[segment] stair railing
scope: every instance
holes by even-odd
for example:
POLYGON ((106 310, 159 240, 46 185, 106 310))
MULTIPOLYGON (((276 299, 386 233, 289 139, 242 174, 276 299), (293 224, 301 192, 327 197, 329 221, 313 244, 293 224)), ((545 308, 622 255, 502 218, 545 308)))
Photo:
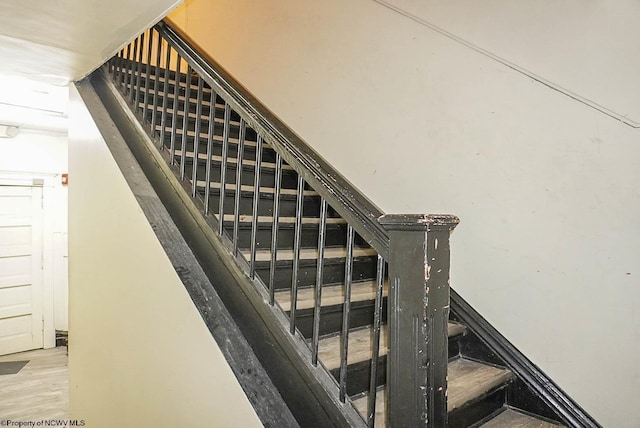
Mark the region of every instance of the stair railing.
POLYGON ((286 260, 293 265, 290 292, 290 308, 288 317, 279 309, 274 312, 299 352, 337 406, 341 406, 349 425, 374 427, 377 413, 387 414, 384 421, 390 427, 445 427, 447 422, 447 327, 449 311, 449 237, 459 220, 451 215, 384 215, 296 135, 213 61, 202 54, 165 22, 161 22, 135 39, 108 62, 106 69, 111 75, 115 86, 129 102, 135 114, 147 129, 158 150, 210 225, 267 305, 277 309, 276 286, 279 264, 286 260), (353 266, 363 254, 375 257, 375 302, 372 322, 371 363, 366 411, 362 420, 350 405, 348 372, 351 299, 351 288, 355 281, 353 266), (323 363, 319 356, 322 294, 326 252, 327 224, 337 218, 346 220, 346 245, 339 374, 336 381, 316 368, 323 363), (297 306, 302 264, 309 254, 300 247, 307 199, 319 195, 318 244, 312 255, 316 261, 312 338, 302 338, 298 329, 297 306), (388 275, 387 399, 385 412, 376 407, 379 390, 379 364, 385 283, 388 275), (280 228, 286 221, 294 224, 294 242, 292 254, 284 254, 278 245, 280 228), (257 238, 262 210, 272 214, 271 237, 268 246, 257 238), (295 218, 284 217, 280 213, 284 196, 295 198, 295 218), (239 235, 241 224, 251 222, 250 245, 243 249, 239 235), (294 190, 283 187, 284 170, 294 172, 298 178, 294 190), (261 182, 265 170, 275 171, 273 187, 268 189, 261 182), (252 194, 250 215, 241 213, 243 196, 252 194), (243 172, 253 168, 253 184, 243 183, 243 172), (262 157, 268 147, 275 152, 275 159, 266 160, 262 157), (273 198, 272 206, 263 207, 265 191, 273 198), (268 274, 258 274, 259 265, 268 263, 268 274), (245 156, 249 149, 256 154, 250 157, 245 156), (200 132, 205 123, 209 132, 200 132))

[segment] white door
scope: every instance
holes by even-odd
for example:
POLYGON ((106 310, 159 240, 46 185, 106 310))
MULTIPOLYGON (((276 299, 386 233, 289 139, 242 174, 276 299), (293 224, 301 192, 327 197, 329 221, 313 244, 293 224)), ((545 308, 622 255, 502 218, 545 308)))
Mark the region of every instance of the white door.
POLYGON ((42 245, 43 231, 42 208, 42 188, 33 186, 0 185, 0 355, 24 351, 43 347, 43 298, 42 245))

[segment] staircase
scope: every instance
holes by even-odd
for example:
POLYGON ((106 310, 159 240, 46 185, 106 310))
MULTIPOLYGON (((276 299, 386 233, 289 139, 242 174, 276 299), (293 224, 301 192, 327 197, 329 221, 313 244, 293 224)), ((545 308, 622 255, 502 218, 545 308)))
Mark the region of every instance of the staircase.
MULTIPOLYGON (((162 48, 156 31, 147 32, 110 61, 104 69, 124 98, 182 184, 184 192, 192 198, 244 268, 248 278, 258 285, 270 303, 286 316, 289 331, 308 345, 313 363, 326 370, 335 381, 335 393, 341 401, 352 404, 362 417, 362 425, 385 427, 388 332, 386 323, 389 282, 386 263, 374 248, 320 195, 307 182, 272 146, 237 113, 231 102, 220 95, 190 66, 166 68, 161 64, 176 63, 175 53, 162 48)), ((446 406, 449 427, 561 427, 564 420, 513 373, 496 353, 452 311, 448 322, 448 385, 446 406)))

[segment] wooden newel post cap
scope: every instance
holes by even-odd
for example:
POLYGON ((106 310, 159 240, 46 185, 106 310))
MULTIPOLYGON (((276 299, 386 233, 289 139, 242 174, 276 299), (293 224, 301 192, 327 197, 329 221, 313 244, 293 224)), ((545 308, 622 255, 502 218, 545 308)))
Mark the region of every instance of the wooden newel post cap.
POLYGON ((400 230, 407 231, 413 230, 418 231, 440 230, 447 229, 451 231, 458 225, 460 221, 458 217, 453 215, 439 214, 385 214, 378 218, 379 223, 388 231, 400 230))

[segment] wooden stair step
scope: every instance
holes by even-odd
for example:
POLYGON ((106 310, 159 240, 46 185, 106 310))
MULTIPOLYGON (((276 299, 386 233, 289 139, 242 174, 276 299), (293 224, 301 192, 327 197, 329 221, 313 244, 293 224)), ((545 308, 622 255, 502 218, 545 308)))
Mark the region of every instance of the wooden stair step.
MULTIPOLYGON (((351 296, 351 302, 358 302, 370 300, 374 300, 376 291, 376 281, 362 281, 352 283, 351 296)), ((339 305, 343 304, 344 298, 344 284, 337 284, 339 285, 323 286, 322 290, 321 306, 325 307, 339 305)), ((314 308, 315 302, 315 287, 298 288, 297 310, 314 308)), ((275 299, 284 311, 290 311, 291 307, 291 294, 290 290, 283 290, 275 293, 275 299)), ((387 295, 387 284, 385 283, 382 294, 387 295)))
MULTIPOLYGON (((261 169, 265 168, 275 170, 276 168, 276 164, 271 162, 267 162, 263 161, 261 164, 261 169)), ((255 167, 256 161, 248 159, 243 159, 242 163, 244 167, 255 167)), ((234 156, 228 156, 227 160, 228 164, 237 165, 237 158, 234 156)), ((193 159, 194 155, 194 151, 187 150, 185 153, 185 158, 188 160, 193 159)), ((222 163, 223 157, 216 155, 212 155, 211 160, 217 163, 222 163)), ((197 159, 205 161, 207 160, 207 154, 200 152, 197 159)), ((282 168, 284 170, 294 170, 290 165, 283 163, 282 168)), ((178 148, 175 152, 175 157, 178 158, 182 156, 182 151, 178 148)))
MULTIPOLYGON (((511 379, 512 373, 508 370, 470 360, 459 358, 448 363, 448 412, 459 408, 481 396, 511 379)), ((375 426, 379 428, 386 426, 385 416, 386 398, 386 388, 381 388, 376 395, 376 403, 375 426)), ((353 401, 354 405, 362 416, 366 418, 368 395, 365 394, 353 401)))
POLYGON ((552 423, 527 415, 513 409, 508 408, 487 422, 481 425, 480 428, 553 428, 562 427, 563 425, 552 423))
POLYGON ((513 376, 511 371, 504 368, 500 368, 463 358, 459 358, 449 363, 448 381, 448 411, 450 412, 465 405, 474 399, 483 395, 498 386, 510 380, 513 376))
MULTIPOLYGON (((302 217, 302 225, 319 225, 321 219, 314 217, 302 217)), ((340 217, 329 217, 327 220, 327 225, 341 225, 346 224, 346 221, 340 217)), ((280 216, 278 220, 280 225, 284 224, 291 225, 295 224, 296 218, 292 217, 280 216)), ((273 216, 258 216, 258 223, 272 225, 273 221, 273 216)), ((253 220, 253 215, 239 215, 239 223, 247 223, 251 224, 253 220)), ((235 218, 234 214, 224 214, 224 222, 234 222, 235 218)))
MULTIPOLYGON (((324 253, 324 261, 332 259, 342 259, 346 258, 346 248, 340 247, 333 248, 325 248, 324 253)), ((372 248, 353 248, 353 258, 362 257, 370 257, 377 256, 377 252, 372 248)), ((317 260, 318 256, 318 252, 317 248, 308 249, 304 248, 300 250, 300 260, 317 260)), ((292 261, 294 258, 294 251, 291 249, 283 249, 277 251, 277 261, 292 261)), ((268 250, 260 250, 256 252, 256 262, 267 262, 271 260, 271 252, 269 248, 268 250)), ((248 261, 251 252, 246 250, 241 252, 248 261)))
MULTIPOLYGON (((297 196, 297 190, 293 189, 281 188, 280 194, 284 196, 297 196)), ((270 194, 275 194, 275 188, 261 186, 259 189, 259 193, 270 194)), ((251 185, 244 185, 245 184, 241 185, 241 192, 254 193, 255 187, 251 185)), ((318 196, 317 192, 310 190, 303 190, 303 196, 307 197, 312 196, 318 196)), ((226 183, 225 186, 226 191, 235 191, 237 186, 233 183, 226 183)), ((210 181, 210 189, 221 189, 221 184, 216 181, 210 181)), ((197 180, 197 187, 201 189, 206 188, 206 180, 197 180)))
MULTIPOLYGON (((172 91, 167 94, 167 98, 171 103, 175 99, 175 95, 173 91, 172 91)), ((211 102, 207 100, 202 100, 202 105, 205 106, 211 106, 211 102)), ((163 97, 165 96, 165 92, 161 90, 159 90, 158 92, 157 90, 158 97, 163 97)), ((178 100, 184 102, 187 98, 183 95, 178 95, 178 100)), ((190 96, 189 101, 194 100, 194 105, 196 101, 197 100, 191 97, 190 96)), ((219 103, 214 104, 217 106, 219 103)))
MULTIPOLYGON (((349 341, 347 362, 349 365, 365 361, 371 359, 372 347, 372 331, 371 327, 367 327, 349 331, 349 341)), ((320 339, 319 345, 318 356, 324 366, 329 370, 333 370, 340 367, 340 334, 320 339)), ((383 325, 381 331, 379 355, 382 356, 387 354, 387 326, 383 325)), ((465 327, 457 323, 448 322, 448 336, 451 337, 464 332, 465 327)))
MULTIPOLYGON (((163 69, 158 73, 153 72, 147 75, 146 71, 144 69, 146 65, 143 63, 143 69, 140 73, 141 78, 145 78, 149 77, 151 81, 152 80, 157 80, 164 84, 165 80, 164 75, 164 71, 163 69)), ((179 86, 184 89, 186 86, 186 73, 180 73, 181 78, 179 82, 179 86)), ((211 93, 211 89, 205 81, 205 85, 203 85, 203 93, 211 93)), ((168 79, 168 84, 172 85, 176 83, 176 79, 170 76, 168 79)), ((191 89, 197 90, 197 80, 191 81, 191 89)), ((151 84, 149 89, 152 90, 153 88, 153 84, 151 84)), ((141 86, 144 88, 144 85, 141 86)))
MULTIPOLYGON (((257 142, 251 140, 245 139, 244 144, 245 147, 257 147, 257 142)), ((198 136, 203 142, 207 140, 209 134, 200 130, 198 136)), ((223 141, 223 137, 219 135, 214 135, 212 140, 221 145, 223 141)), ((228 137, 229 144, 239 145, 239 139, 235 137, 228 137)), ((165 136, 170 136, 172 132, 172 125, 165 125, 165 136)), ((179 143, 181 143, 182 133, 182 128, 176 128, 176 135, 179 135, 179 143)), ((195 138, 196 134, 193 130, 187 129, 187 136, 195 138)), ((158 133, 162 131, 162 124, 155 125, 155 129, 158 133)), ((270 149, 270 147, 267 142, 263 143, 263 148, 270 149)), ((182 123, 179 124, 182 126, 182 123)))
MULTIPOLYGON (((214 121, 219 124, 224 124, 224 118, 218 116, 214 116, 214 121)), ((201 113, 200 117, 202 121, 206 121, 208 123, 209 118, 209 114, 201 113)), ((189 112, 188 117, 195 120, 198 116, 195 112, 189 112)), ((232 126, 240 126, 240 121, 230 120, 229 123, 232 126)), ((173 115, 174 111, 172 107, 167 107, 166 112, 169 115, 173 115)), ((156 105, 156 112, 161 113, 163 109, 163 105, 156 105)), ((144 100, 143 101, 139 101, 138 106, 140 109, 144 109, 145 105, 144 100)), ((224 104, 216 103, 216 109, 224 109, 224 104)), ((190 99, 194 106, 197 104, 197 98, 190 98, 190 99)), ((153 111, 153 105, 147 104, 148 111, 153 111)), ((179 109, 177 112, 179 115, 183 115, 184 111, 179 109)))

